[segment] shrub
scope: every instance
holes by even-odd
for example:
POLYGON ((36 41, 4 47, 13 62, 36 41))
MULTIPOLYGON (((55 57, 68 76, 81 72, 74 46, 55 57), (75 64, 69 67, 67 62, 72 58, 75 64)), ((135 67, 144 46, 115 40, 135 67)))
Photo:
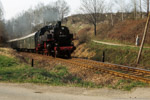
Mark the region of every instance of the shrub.
POLYGON ((79 34, 79 44, 86 43, 90 41, 91 39, 90 35, 86 33, 81 33, 83 34, 79 34))

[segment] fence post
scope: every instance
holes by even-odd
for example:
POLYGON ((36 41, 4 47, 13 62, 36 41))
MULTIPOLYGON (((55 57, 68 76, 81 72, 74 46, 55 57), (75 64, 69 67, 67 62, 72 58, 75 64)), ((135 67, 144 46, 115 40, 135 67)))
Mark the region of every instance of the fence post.
POLYGON ((34 67, 34 59, 32 59, 31 66, 34 67))
POLYGON ((102 62, 105 62, 105 51, 103 51, 102 60, 102 62))

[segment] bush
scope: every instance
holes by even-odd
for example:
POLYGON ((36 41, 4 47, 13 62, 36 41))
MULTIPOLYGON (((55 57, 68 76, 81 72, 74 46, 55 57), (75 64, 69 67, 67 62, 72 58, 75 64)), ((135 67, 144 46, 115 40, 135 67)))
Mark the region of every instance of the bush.
POLYGON ((91 39, 90 35, 86 33, 81 33, 83 34, 79 34, 79 44, 86 43, 90 41, 91 39))

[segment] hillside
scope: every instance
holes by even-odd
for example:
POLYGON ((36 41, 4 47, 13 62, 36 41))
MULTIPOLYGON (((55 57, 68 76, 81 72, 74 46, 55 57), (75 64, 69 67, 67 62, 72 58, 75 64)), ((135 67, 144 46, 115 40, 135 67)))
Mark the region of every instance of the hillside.
MULTIPOLYGON (((98 23, 97 28, 97 35, 95 38, 93 30, 93 25, 89 24, 84 21, 82 21, 83 19, 80 20, 80 16, 71 16, 73 17, 69 17, 67 21, 64 24, 68 26, 71 30, 72 33, 76 33, 76 36, 80 41, 81 37, 84 41, 83 35, 85 37, 90 37, 92 41, 93 40, 96 40, 108 42, 123 44, 129 44, 134 46, 135 44, 136 36, 139 35, 140 39, 140 43, 142 38, 146 22, 146 18, 134 20, 132 19, 126 19, 123 21, 116 21, 113 26, 110 24, 109 20, 101 21, 103 22, 98 23)), ((104 44, 100 44, 94 43, 89 41, 89 42, 84 43, 82 44, 78 43, 78 44, 75 42, 77 48, 75 52, 72 56, 78 57, 91 59, 99 61, 103 61, 102 60, 103 51, 105 51, 105 60, 106 62, 118 64, 131 66, 136 67, 137 65, 137 67, 149 69, 148 65, 149 66, 150 65, 149 61, 150 56, 149 54, 150 50, 148 49, 144 49, 142 55, 141 60, 139 65, 136 64, 136 61, 139 49, 138 47, 127 47, 109 46, 104 44)), ((148 46, 150 46, 150 26, 146 37, 146 41, 145 45, 148 46)))
MULTIPOLYGON (((138 20, 124 20, 126 21, 116 23, 114 26, 110 26, 105 24, 103 25, 99 25, 98 28, 98 39, 107 39, 120 41, 124 43, 133 43, 131 44, 135 43, 135 39, 138 34, 140 38, 141 41, 143 34, 146 21, 146 19, 140 19, 138 20)), ((146 43, 149 44, 150 44, 150 26, 147 34, 146 43)))
MULTIPOLYGON (((115 20, 114 25, 112 26, 110 21, 109 18, 104 18, 104 20, 99 23, 98 22, 97 29, 97 35, 95 38, 93 35, 93 27, 92 23, 91 25, 85 22, 81 17, 81 15, 69 17, 65 23, 65 25, 66 25, 70 28, 72 33, 76 33, 77 35, 85 33, 89 33, 89 36, 90 34, 92 38, 103 41, 110 41, 128 44, 133 44, 135 43, 135 39, 138 34, 141 40, 143 34, 146 21, 146 18, 140 19, 135 20, 131 18, 129 19, 126 18, 124 21, 120 21, 118 16, 118 20, 115 20)), ((147 34, 146 43, 149 44, 150 44, 150 26, 147 34)))

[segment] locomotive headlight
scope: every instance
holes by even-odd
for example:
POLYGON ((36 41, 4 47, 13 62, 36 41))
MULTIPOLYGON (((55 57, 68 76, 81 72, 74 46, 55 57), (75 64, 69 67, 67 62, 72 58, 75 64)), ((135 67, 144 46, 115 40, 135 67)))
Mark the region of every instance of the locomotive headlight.
POLYGON ((49 46, 51 45, 47 44, 47 48, 51 47, 49 46))

